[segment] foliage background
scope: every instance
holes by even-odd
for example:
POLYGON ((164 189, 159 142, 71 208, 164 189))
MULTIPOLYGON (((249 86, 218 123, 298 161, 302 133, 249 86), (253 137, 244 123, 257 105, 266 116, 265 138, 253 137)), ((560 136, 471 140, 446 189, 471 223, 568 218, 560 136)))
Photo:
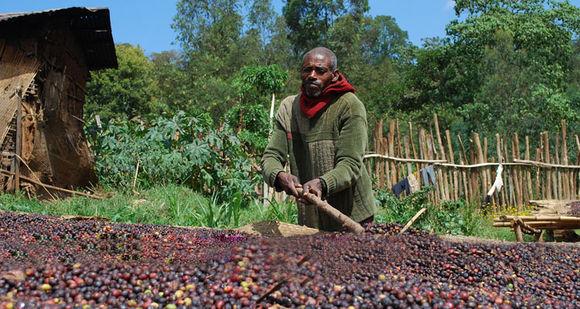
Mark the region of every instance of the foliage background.
MULTIPOLYGON (((370 133, 375 120, 396 118, 429 128, 433 113, 438 113, 440 126, 468 141, 471 131, 490 136, 517 133, 521 136, 558 131, 561 120, 566 120, 570 139, 580 128, 580 44, 578 38, 580 10, 566 1, 534 0, 455 1, 456 18, 447 25, 447 37, 425 38, 422 46, 414 46, 392 16, 369 16, 369 6, 366 0, 285 1, 281 14, 274 12, 271 0, 180 0, 172 26, 178 34, 179 49, 145 56, 140 47, 123 44, 117 46, 118 68, 91 73, 85 112, 87 131, 96 156, 98 172, 102 183, 113 188, 126 189, 133 179, 137 161, 140 165, 136 186, 141 189, 151 188, 158 184, 175 184, 187 187, 218 204, 239 200, 243 204, 258 197, 253 187, 261 181, 257 162, 267 143, 271 104, 278 105, 283 97, 299 92, 299 70, 303 53, 316 46, 327 46, 337 54, 339 67, 367 108, 370 133), (98 114, 105 125, 101 129, 92 120, 98 114)), ((378 197, 383 204, 398 205, 395 200, 378 197)), ((495 150, 495 139, 489 139, 490 156, 495 150)), ((569 140, 571 156, 576 154, 576 144, 569 140)), ((400 213, 388 220, 404 220, 405 214, 400 213)), ((421 204, 407 200, 408 205, 421 204)))

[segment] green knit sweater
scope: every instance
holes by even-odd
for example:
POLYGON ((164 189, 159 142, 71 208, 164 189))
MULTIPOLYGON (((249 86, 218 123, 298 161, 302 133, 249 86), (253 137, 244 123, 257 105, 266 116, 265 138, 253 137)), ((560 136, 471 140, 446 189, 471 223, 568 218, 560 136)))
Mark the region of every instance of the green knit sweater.
MULTIPOLYGON (((363 157, 367 144, 367 124, 365 107, 353 93, 349 92, 337 97, 313 118, 307 118, 301 111, 299 105, 299 95, 291 96, 283 100, 276 116, 276 126, 261 161, 265 180, 270 186, 274 186, 277 174, 284 170, 284 165, 288 163, 292 174, 297 176, 302 184, 319 177, 323 179, 327 186, 326 198, 329 204, 359 222, 375 214, 376 210, 370 177, 363 163, 363 157)), ((299 203, 298 208, 299 224, 326 230, 339 230, 343 228, 325 213, 318 213, 316 207, 299 203)))

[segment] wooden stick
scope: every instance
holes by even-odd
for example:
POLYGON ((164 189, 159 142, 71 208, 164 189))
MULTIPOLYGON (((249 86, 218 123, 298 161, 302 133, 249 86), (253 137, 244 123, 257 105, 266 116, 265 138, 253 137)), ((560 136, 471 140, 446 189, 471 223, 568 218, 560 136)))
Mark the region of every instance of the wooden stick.
MULTIPOLYGON (((403 140, 404 143, 405 157, 408 158, 410 157, 410 153, 409 140, 408 136, 405 136, 403 140)), ((412 165, 409 163, 406 164, 407 168, 407 175, 409 175, 413 173, 412 170, 412 165)))
POLYGON ((20 85, 16 91, 18 98, 18 102, 16 116, 16 143, 15 147, 16 157, 14 161, 14 170, 15 174, 12 191, 20 190, 20 180, 21 176, 19 159, 16 158, 21 156, 22 148, 22 88, 20 85))
MULTIPOLYGON (((479 134, 475 132, 473 132, 474 141, 476 149, 477 159, 479 163, 486 163, 483 154, 483 152, 480 140, 479 134)), ((489 185, 486 171, 483 171, 481 174, 482 187, 480 192, 485 192, 489 189, 489 185)))
MULTIPOLYGON (((497 132, 496 135, 496 150, 499 164, 504 162, 504 160, 501 149, 501 140, 500 136, 497 132)), ((496 193, 499 199, 499 204, 494 207, 499 208, 496 210, 500 211, 501 205, 505 205, 506 202, 505 199, 504 189, 503 188, 497 192, 496 193)))
MULTIPOLYGON (((395 145, 394 146, 395 128, 395 121, 390 121, 389 125, 388 144, 389 142, 388 149, 388 155, 394 157, 395 145)), ((397 175, 396 166, 394 162, 389 162, 389 168, 391 172, 391 175, 389 187, 395 185, 398 181, 397 175)))
MULTIPOLYGON (((453 176, 453 197, 455 200, 459 199, 460 192, 460 188, 458 178, 458 171, 454 168, 452 172, 453 176)), ((453 151, 451 139, 449 130, 445 130, 446 135, 447 143, 449 154, 449 160, 451 164, 455 164, 454 152, 453 151)))
MULTIPOLYGON (((545 178, 546 195, 545 195, 547 199, 552 199, 552 189, 551 185, 552 179, 551 174, 551 170, 546 170, 545 173, 546 173, 545 178)), ((550 164, 549 140, 549 138, 548 132, 543 133, 544 147, 544 155, 543 159, 545 163, 550 164)))
MULTIPOLYGON (((132 185, 132 190, 133 194, 137 194, 136 190, 135 189, 136 181, 138 173, 140 161, 140 159, 137 160, 136 166, 133 180, 132 185)), ((267 195, 267 185, 268 184, 264 183, 264 189, 263 187, 264 193, 264 197, 268 196, 267 195)), ((265 200, 264 203, 266 203, 265 200)))
POLYGON ((509 220, 518 218, 524 221, 535 220, 548 220, 552 221, 556 220, 563 221, 573 221, 580 222, 580 217, 568 216, 548 216, 544 215, 524 216, 518 216, 504 215, 506 216, 502 216, 498 219, 503 220, 509 220))
MULTIPOLYGON (((365 230, 360 224, 353 220, 349 217, 345 215, 337 209, 333 207, 327 202, 322 200, 315 195, 310 193, 304 193, 303 198, 311 204, 317 207, 319 211, 321 211, 325 213, 350 231, 357 234, 362 234, 365 230)), ((302 188, 297 188, 299 195, 302 195, 302 188)))
POLYGON ((576 164, 579 165, 580 165, 580 137, 577 135, 575 135, 575 138, 577 146, 577 155, 576 164))
POLYGON ((433 164, 444 163, 448 161, 440 160, 433 160, 413 159, 409 159, 394 157, 386 155, 376 154, 367 154, 363 157, 364 159, 369 158, 379 158, 389 160, 406 163, 428 163, 433 164))
POLYGON ((428 209, 424 207, 415 214, 412 218, 404 227, 399 233, 400 234, 404 233, 417 219, 417 218, 427 210, 428 209))
MULTIPOLYGON (((561 120, 562 133, 561 160, 561 165, 568 165, 567 135, 566 124, 566 120, 561 120)), ((571 192, 570 179, 571 175, 570 171, 563 171, 563 199, 570 199, 572 195, 571 192)))
MULTIPOLYGON (((102 197, 85 193, 66 189, 46 184, 43 183, 30 178, 25 176, 21 176, 21 179, 34 184, 40 185, 46 188, 71 194, 74 194, 89 197, 97 199, 103 199, 102 197)), ((14 172, 7 171, 2 169, 0 169, 0 173, 2 174, 14 176, 14 172)))
MULTIPOLYGON (((529 199, 534 199, 534 194, 533 190, 532 183, 530 168, 526 168, 526 184, 528 192, 529 199)), ((525 160, 530 160, 530 151, 529 136, 526 135, 525 140, 526 145, 525 160)))
POLYGON ((546 163, 537 161, 514 159, 514 163, 521 163, 525 164, 539 167, 554 168, 577 169, 580 169, 580 165, 566 165, 558 164, 546 163))

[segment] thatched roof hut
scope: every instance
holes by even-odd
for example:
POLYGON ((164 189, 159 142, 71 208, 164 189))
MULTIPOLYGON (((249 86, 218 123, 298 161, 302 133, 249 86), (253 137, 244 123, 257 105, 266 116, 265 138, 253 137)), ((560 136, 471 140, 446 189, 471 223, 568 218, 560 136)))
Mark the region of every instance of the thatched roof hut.
POLYGON ((64 188, 85 187, 96 183, 92 153, 87 143, 83 129, 83 108, 86 93, 85 86, 91 70, 117 67, 115 48, 110 25, 109 10, 105 8, 87 8, 76 7, 36 12, 0 13, 0 141, 2 156, 0 172, 7 177, 0 177, 0 189, 7 190, 26 188, 45 194, 48 190, 32 183, 38 182, 64 188), (21 177, 32 181, 19 181, 21 177))

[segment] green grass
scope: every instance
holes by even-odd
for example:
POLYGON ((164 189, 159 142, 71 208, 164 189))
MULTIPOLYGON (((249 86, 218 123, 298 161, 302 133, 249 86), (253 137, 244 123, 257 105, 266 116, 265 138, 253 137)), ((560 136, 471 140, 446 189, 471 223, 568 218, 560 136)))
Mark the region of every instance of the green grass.
POLYGON ((296 208, 291 202, 283 203, 272 202, 267 205, 253 201, 244 207, 241 200, 234 198, 224 203, 218 203, 215 195, 208 198, 184 186, 168 185, 154 187, 136 194, 128 193, 116 193, 111 197, 101 200, 78 196, 50 201, 32 200, 21 194, 10 195, 6 194, 0 195, 0 210, 56 215, 98 216, 107 218, 114 222, 137 223, 147 223, 161 225, 192 226, 198 226, 214 228, 234 228, 247 224, 267 220, 277 220, 292 223, 297 223, 297 213, 296 208))
MULTIPOLYGON (((216 195, 207 197, 184 186, 166 185, 144 190, 138 194, 118 192, 103 200, 99 200, 78 196, 50 201, 32 200, 21 194, 12 195, 8 194, 0 195, 0 210, 4 210, 55 215, 72 215, 105 217, 114 222, 137 223, 147 223, 161 225, 186 226, 197 226, 213 228, 234 228, 248 224, 268 220, 277 220, 297 224, 297 207, 292 201, 282 202, 271 201, 265 205, 256 201, 247 202, 238 197, 233 197, 228 201, 219 203, 216 195)), ((388 192, 377 192, 379 210, 376 216, 376 222, 397 222, 405 225, 423 206, 429 209, 412 226, 440 234, 463 235, 491 239, 514 241, 516 236, 509 229, 492 227, 493 221, 492 216, 482 216, 479 211, 479 205, 462 202, 450 202, 443 204, 441 209, 427 202, 428 189, 400 200, 388 192)), ((524 235, 527 242, 534 238, 530 235, 524 235)))

